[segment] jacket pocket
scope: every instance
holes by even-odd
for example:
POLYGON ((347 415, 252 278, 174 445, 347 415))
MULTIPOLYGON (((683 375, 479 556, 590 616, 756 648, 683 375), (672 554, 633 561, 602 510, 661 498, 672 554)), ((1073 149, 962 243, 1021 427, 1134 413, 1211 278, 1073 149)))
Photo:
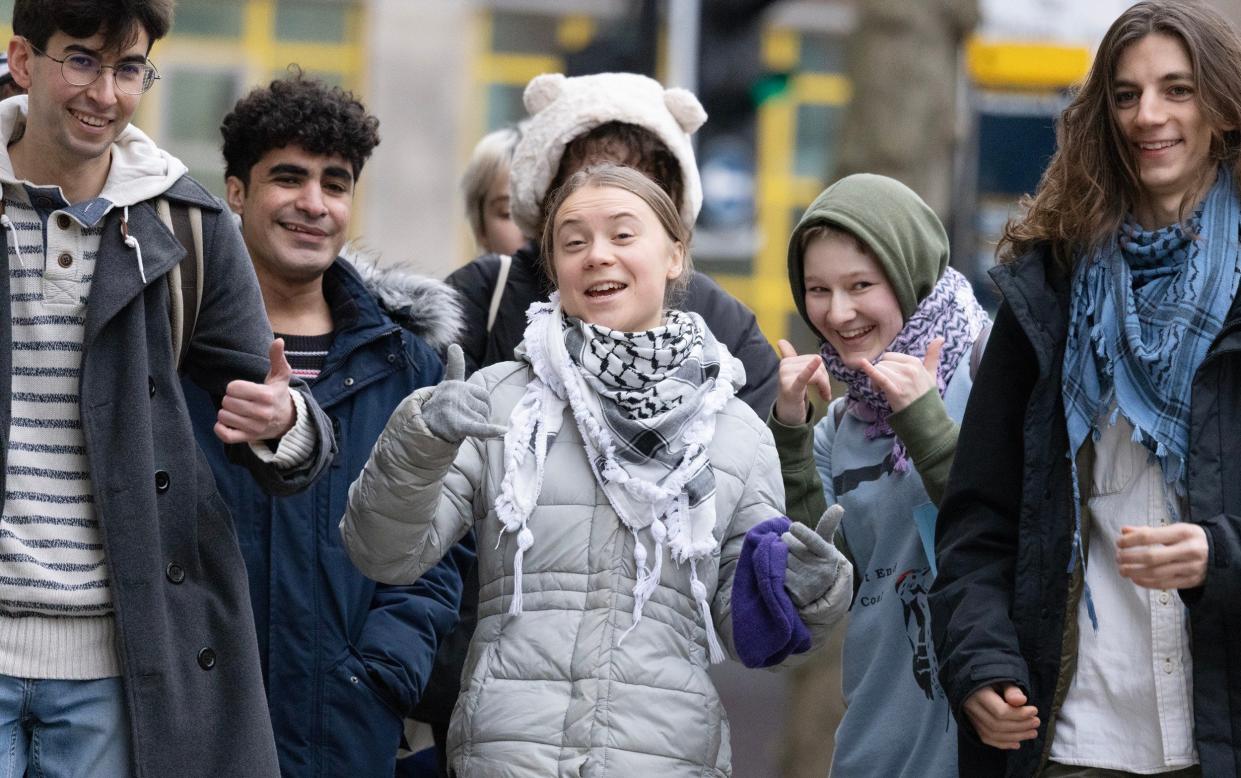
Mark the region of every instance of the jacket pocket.
POLYGON ((320 755, 320 774, 326 776, 350 775, 365 778, 372 776, 388 778, 395 773, 395 758, 399 746, 403 720, 389 705, 368 675, 364 663, 351 646, 322 677, 320 755))

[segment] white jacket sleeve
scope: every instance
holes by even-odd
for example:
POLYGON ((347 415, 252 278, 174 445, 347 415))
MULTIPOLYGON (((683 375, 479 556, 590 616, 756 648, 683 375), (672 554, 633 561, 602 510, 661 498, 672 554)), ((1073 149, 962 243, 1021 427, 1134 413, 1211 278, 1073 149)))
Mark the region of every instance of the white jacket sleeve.
POLYGON ((422 405, 432 394, 434 387, 424 387, 407 396, 392 414, 361 473, 350 489, 347 509, 340 525, 343 541, 353 563, 368 577, 387 584, 411 584, 433 565, 471 528, 475 514, 474 506, 485 465, 484 443, 469 437, 460 446, 436 438, 426 427, 421 414, 422 405))

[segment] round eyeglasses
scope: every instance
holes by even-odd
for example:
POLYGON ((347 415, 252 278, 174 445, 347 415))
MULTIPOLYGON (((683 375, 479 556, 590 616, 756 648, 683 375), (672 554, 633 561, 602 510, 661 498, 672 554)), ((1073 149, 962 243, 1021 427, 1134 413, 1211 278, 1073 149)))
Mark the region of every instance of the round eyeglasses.
POLYGON ((160 76, 154 64, 148 60, 124 62, 113 65, 103 64, 99 58, 83 52, 70 52, 61 60, 31 45, 31 49, 40 55, 60 64, 62 78, 72 86, 87 86, 95 82, 100 76, 105 68, 111 69, 115 85, 119 91, 132 95, 139 95, 149 90, 160 76))

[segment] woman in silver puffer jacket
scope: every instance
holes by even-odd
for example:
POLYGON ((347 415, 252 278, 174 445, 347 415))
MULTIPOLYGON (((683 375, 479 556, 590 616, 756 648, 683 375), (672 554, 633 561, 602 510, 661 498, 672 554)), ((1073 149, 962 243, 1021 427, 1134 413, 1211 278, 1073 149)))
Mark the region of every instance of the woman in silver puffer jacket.
MULTIPOLYGON (((480 590, 479 616, 449 734, 449 769, 458 777, 613 776, 727 776, 731 773, 728 722, 706 667, 737 652, 732 586, 748 531, 784 512, 777 453, 767 428, 734 393, 745 372, 695 315, 665 309, 665 294, 690 273, 686 230, 667 195, 642 174, 606 165, 575 173, 552 201, 542 244, 559 291, 549 303, 532 306, 520 361, 497 364, 463 382, 459 349, 451 348, 445 382, 413 393, 394 413, 352 491, 341 529, 350 555, 363 572, 379 581, 411 583, 472 527, 477 535, 480 590)), ((809 642, 817 645, 849 605, 851 568, 826 540, 834 527, 795 525, 779 538, 789 548, 782 589, 809 642)))

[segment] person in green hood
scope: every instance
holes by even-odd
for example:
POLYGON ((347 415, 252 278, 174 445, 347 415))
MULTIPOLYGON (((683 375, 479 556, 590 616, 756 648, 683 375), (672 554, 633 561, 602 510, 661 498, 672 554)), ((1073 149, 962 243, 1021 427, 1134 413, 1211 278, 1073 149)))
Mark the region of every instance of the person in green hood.
POLYGON ((926 597, 935 573, 933 547, 936 504, 944 489, 972 379, 991 322, 965 278, 948 266, 949 252, 946 230, 930 208, 906 185, 885 176, 858 174, 837 181, 813 202, 790 237, 788 256, 790 285, 799 312, 822 342, 819 354, 798 355, 786 340, 779 343, 782 354, 777 398, 769 422, 779 450, 790 518, 811 524, 831 502, 846 508, 835 541, 854 565, 855 592, 844 644, 843 687, 848 708, 837 732, 832 771, 835 775, 957 776, 955 723, 938 679, 926 597), (807 390, 812 385, 825 400, 832 400, 828 374, 848 388, 845 396, 832 401, 823 420, 811 426, 807 390))

